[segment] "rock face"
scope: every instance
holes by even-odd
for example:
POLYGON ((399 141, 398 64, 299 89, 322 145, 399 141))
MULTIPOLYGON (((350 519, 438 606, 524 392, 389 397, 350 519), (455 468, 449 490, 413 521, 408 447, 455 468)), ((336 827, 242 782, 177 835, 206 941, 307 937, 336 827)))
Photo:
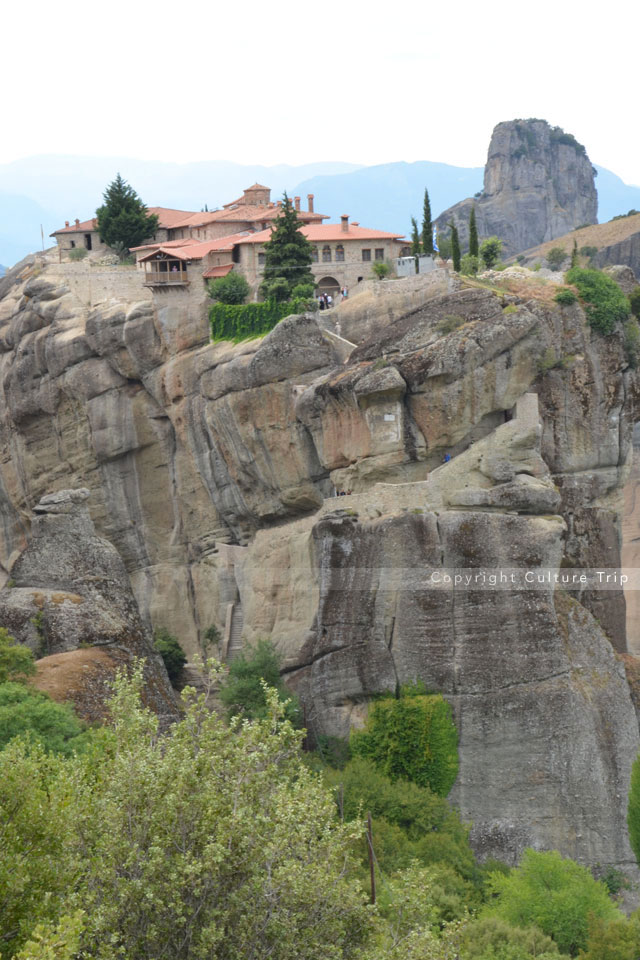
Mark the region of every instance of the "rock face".
MULTIPOLYGON (((454 222, 458 229, 463 249, 468 246, 468 225, 471 208, 475 206, 479 237, 497 236, 503 239, 503 253, 510 255, 563 235, 579 225, 595 223, 597 219, 597 194, 594 178, 594 170, 583 146, 571 135, 538 119, 502 122, 493 129, 484 176, 484 189, 479 198, 464 200, 442 213, 435 222, 440 232, 447 233, 449 223, 454 222)), ((607 261, 619 263, 627 260, 607 261)))
POLYGON ((114 546, 97 536, 87 506, 89 491, 85 489, 61 491, 43 498, 35 508, 29 545, 13 564, 11 582, 0 591, 0 621, 20 643, 28 645, 38 658, 91 646, 116 650, 115 664, 130 663, 135 656, 146 658, 146 700, 165 720, 177 716, 177 706, 162 660, 156 652, 140 618, 124 565, 114 546))
POLYGON ((632 431, 638 417, 638 374, 627 364, 621 331, 604 339, 592 333, 578 304, 563 309, 553 302, 554 286, 500 274, 500 290, 465 286, 442 271, 443 281, 412 287, 411 304, 399 309, 389 284, 381 313, 350 298, 348 314, 338 309, 322 320, 335 328, 324 332, 311 316, 290 317, 260 342, 209 344, 205 321, 185 312, 171 292, 136 304, 114 298, 87 308, 58 271, 29 262, 3 280, 0 323, 0 575, 10 580, 1 593, 0 619, 37 644, 37 609, 61 652, 69 635, 119 649, 131 622, 113 549, 97 550, 108 539, 123 558, 145 625, 167 626, 193 654, 203 646, 205 628, 216 622, 229 650, 269 635, 286 658, 285 675, 304 700, 311 733, 343 734, 365 718, 369 697, 416 678, 451 699, 460 731, 460 774, 452 796, 469 821, 478 852, 515 860, 525 845, 551 846, 587 862, 631 865, 624 815, 630 765, 638 746, 638 724, 619 656, 626 650, 624 601, 619 590, 511 584, 508 590, 432 579, 452 569, 562 571, 569 567, 619 567, 621 494, 629 471, 632 431), (93 574, 74 557, 79 536, 64 535, 64 551, 45 546, 42 530, 70 524, 87 532, 87 506, 99 537, 88 553, 93 574), (86 502, 71 494, 32 509, 49 491, 81 487, 92 491, 86 502), (87 603, 96 613, 83 627, 78 610, 87 603))

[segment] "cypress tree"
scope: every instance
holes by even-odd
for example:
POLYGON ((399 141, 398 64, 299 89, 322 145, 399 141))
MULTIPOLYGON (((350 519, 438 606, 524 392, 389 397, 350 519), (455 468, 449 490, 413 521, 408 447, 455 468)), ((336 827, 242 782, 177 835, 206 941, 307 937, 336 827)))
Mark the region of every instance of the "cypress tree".
POLYGON ((571 253, 570 270, 579 266, 579 258, 578 253, 577 242, 575 238, 574 238, 572 254, 571 253))
POLYGON ((159 223, 157 215, 149 215, 144 203, 135 191, 118 173, 114 181, 108 186, 103 195, 104 204, 96 210, 98 229, 102 242, 111 247, 127 251, 133 247, 138 246, 155 234, 159 223))
POLYGON ((422 232, 422 240, 423 250, 425 254, 431 256, 434 252, 430 201, 427 189, 425 187, 423 209, 422 232))
POLYGON ((469 254, 478 257, 479 255, 479 248, 478 235, 476 221, 475 206, 472 206, 469 219, 469 254))
POLYGON ((290 299, 293 288, 300 284, 307 284, 315 288, 316 281, 310 268, 312 261, 312 245, 302 233, 296 211, 285 191, 281 210, 275 221, 270 239, 264 246, 265 266, 261 291, 268 299, 271 295, 277 301, 290 299))
POLYGON ((459 272, 461 264, 461 256, 459 238, 457 227, 451 222, 451 242, 453 266, 454 271, 459 272))
POLYGON ((417 257, 421 254, 422 250, 418 227, 416 219, 412 217, 411 220, 412 227, 411 240, 411 256, 417 257))

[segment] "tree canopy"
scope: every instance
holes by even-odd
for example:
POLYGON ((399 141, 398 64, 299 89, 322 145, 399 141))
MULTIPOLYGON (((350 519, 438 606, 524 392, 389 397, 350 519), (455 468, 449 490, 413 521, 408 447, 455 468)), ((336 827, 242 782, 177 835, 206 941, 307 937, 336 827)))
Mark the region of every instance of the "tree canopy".
POLYGON ((265 297, 281 301, 290 300, 294 287, 301 284, 309 284, 315 289, 316 281, 310 268, 312 261, 312 246, 301 231, 301 225, 294 207, 285 191, 281 211, 275 221, 271 236, 264 247, 265 264, 261 291, 265 297))
POLYGON ((128 251, 133 247, 140 245, 146 240, 152 237, 158 227, 158 215, 149 215, 144 203, 135 191, 118 173, 115 179, 106 189, 103 195, 103 205, 97 209, 98 230, 102 241, 112 248, 128 251))

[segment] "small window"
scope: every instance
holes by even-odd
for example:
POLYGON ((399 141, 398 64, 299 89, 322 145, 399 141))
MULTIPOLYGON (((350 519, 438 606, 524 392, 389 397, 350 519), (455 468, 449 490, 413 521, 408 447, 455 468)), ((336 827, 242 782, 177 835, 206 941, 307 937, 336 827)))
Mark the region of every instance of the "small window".
POLYGON ((337 262, 344 262, 345 258, 344 249, 343 245, 339 244, 336 248, 335 254, 335 258, 337 262))
POLYGON ((384 259, 384 249, 382 248, 376 248, 375 251, 375 260, 378 261, 383 261, 384 259))
POLYGON ((322 252, 322 262, 331 262, 332 259, 330 246, 324 245, 322 252))
POLYGON ((312 257, 312 262, 317 263, 319 258, 318 255, 318 250, 316 246, 313 246, 312 249, 311 253, 312 257))
POLYGON ((362 260, 366 262, 371 261, 371 249, 365 249, 367 248, 363 249, 362 250, 362 260))
POLYGON ((258 265, 263 267, 266 263, 266 254, 264 253, 258 253, 258 265))
POLYGON ((76 245, 74 240, 71 240, 70 243, 70 245, 72 249, 75 248, 76 245))

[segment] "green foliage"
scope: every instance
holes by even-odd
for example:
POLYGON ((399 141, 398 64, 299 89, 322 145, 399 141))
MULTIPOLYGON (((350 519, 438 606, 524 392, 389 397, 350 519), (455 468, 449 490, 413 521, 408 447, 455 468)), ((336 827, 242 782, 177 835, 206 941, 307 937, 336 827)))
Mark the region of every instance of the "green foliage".
POLYGON ((301 719, 301 712, 297 698, 288 692, 281 678, 280 671, 280 658, 271 641, 262 639, 251 650, 236 657, 230 664, 228 676, 221 685, 219 695, 221 701, 226 707, 229 718, 239 715, 251 719, 264 718, 268 712, 265 685, 276 691, 281 703, 289 701, 284 709, 287 719, 299 727, 301 719))
POLYGON ((262 303, 254 303, 243 305, 236 305, 216 303, 210 309, 210 318, 212 341, 226 340, 236 342, 254 337, 263 336, 271 331, 279 321, 288 316, 306 310, 306 301, 297 300, 282 302, 268 300, 262 303))
POLYGON ((402 778, 429 788, 439 796, 446 796, 455 782, 458 770, 457 733, 449 705, 440 694, 428 695, 406 690, 399 698, 383 697, 371 703, 367 722, 363 730, 351 734, 351 748, 354 755, 371 759, 381 771, 393 781, 402 778))
POLYGON ((37 925, 31 934, 31 939, 27 941, 16 956, 14 960, 74 960, 78 954, 81 934, 84 927, 84 911, 78 909, 73 915, 63 915, 57 923, 50 922, 37 925))
POLYGON ((452 250, 451 237, 437 233, 437 239, 440 257, 445 261, 451 258, 452 250))
POLYGON ((567 306, 577 302, 578 298, 575 292, 569 288, 560 288, 554 296, 554 301, 563 306, 567 306))
POLYGON ((447 315, 437 323, 436 328, 437 332, 442 335, 446 335, 452 332, 461 326, 466 322, 463 316, 456 315, 447 315))
POLYGON ((460 272, 461 262, 461 254, 458 231, 456 226, 452 222, 451 227, 451 253, 454 271, 460 272))
POLYGON ((149 215, 146 206, 134 190, 118 173, 115 179, 106 189, 103 196, 104 203, 96 212, 99 232, 102 241, 114 249, 118 243, 127 251, 153 236, 158 226, 158 216, 149 215))
POLYGON ((475 920, 466 927, 463 936, 463 955, 466 960, 528 960, 534 958, 550 957, 561 960, 556 943, 535 926, 525 928, 514 926, 495 916, 488 915, 475 920))
POLYGON ((261 291, 265 297, 279 301, 285 301, 289 299, 295 286, 301 284, 310 285, 315 288, 315 280, 311 270, 312 256, 312 246, 301 231, 297 213, 285 191, 280 212, 274 223, 270 239, 264 246, 265 264, 261 291), (284 279, 286 286, 281 283, 284 279))
POLYGON ((631 311, 635 318, 640 320, 640 286, 636 286, 631 292, 629 296, 629 300, 631 311))
POLYGON ((561 247, 557 246, 551 248, 546 255, 546 260, 551 270, 560 270, 567 257, 567 252, 561 247))
POLYGON ((626 356, 630 366, 635 369, 637 368, 640 361, 640 325, 635 317, 632 317, 623 323, 623 344, 626 356))
POLYGON ((29 648, 24 645, 18 644, 5 628, 0 627, 0 684, 10 681, 24 682, 28 677, 35 675, 36 669, 33 654, 29 648))
POLYGON ((334 736, 322 735, 316 736, 316 749, 323 763, 334 769, 341 770, 351 761, 351 751, 348 739, 334 736))
POLYGON ((500 256, 502 248, 502 240, 495 236, 484 239, 480 247, 480 256, 487 269, 491 269, 497 262, 500 256))
POLYGON ((310 283, 298 283, 293 287, 292 294, 292 298, 295 300, 305 300, 309 301, 312 300, 314 293, 314 286, 310 283))
POLYGON ((75 247, 70 250, 68 254, 70 261, 79 261, 84 259, 88 254, 88 250, 84 247, 75 247))
POLYGON ((513 304, 509 304, 503 308, 503 315, 511 315, 517 313, 517 307, 513 304))
POLYGON ((377 279, 381 280, 386 278, 390 273, 390 267, 388 263, 381 261, 373 262, 372 269, 377 279))
POLYGON ((478 273, 479 267, 479 257, 470 253, 468 253, 461 257, 461 263, 460 270, 461 274, 469 276, 474 276, 478 273))
POLYGON ((579 258, 578 253, 577 242, 574 237, 573 247, 571 255, 570 268, 573 268, 579 266, 579 258))
POLYGON ((526 257, 522 254, 518 254, 516 258, 516 263, 521 264, 525 261, 526 257))
POLYGON ((581 156, 586 156, 586 150, 584 145, 580 144, 572 134, 566 133, 559 127, 553 127, 550 136, 550 142, 553 144, 563 144, 573 147, 581 156))
POLYGON ((630 844, 637 861, 640 865, 640 753, 633 762, 632 769, 628 801, 627 820, 630 844))
POLYGON ((157 628, 154 632, 154 645, 163 660, 170 681, 173 687, 177 687, 181 680, 184 666, 187 661, 187 657, 177 638, 173 635, 165 628, 157 628))
POLYGON ((595 330, 604 335, 612 333, 617 322, 622 322, 628 318, 630 311, 629 302, 618 286, 610 277, 598 270, 574 268, 567 273, 565 278, 567 283, 575 285, 585 305, 585 309, 589 323, 595 330))
POLYGON ((19 683, 7 682, 0 684, 0 751, 16 736, 28 736, 31 741, 38 741, 46 751, 70 755, 76 745, 77 738, 83 733, 84 727, 69 705, 56 703, 46 694, 19 683))
POLYGON ((621 914, 610 900, 605 885, 594 879, 588 869, 569 859, 564 859, 557 851, 539 852, 529 849, 524 854, 520 865, 507 876, 497 873, 490 876, 489 887, 497 899, 486 911, 515 926, 536 925, 556 942, 560 950, 573 956, 587 945, 589 922, 591 918, 608 922, 620 918, 621 914))
MULTIPOLYGON (((411 220, 412 229, 411 236, 411 254, 414 258, 420 256, 422 252, 422 245, 416 219, 412 217, 411 220)), ((417 269, 417 263, 416 265, 416 271, 417 269)))
POLYGON ((597 254, 598 250, 597 246, 587 245, 583 245, 579 250, 580 255, 587 257, 591 259, 597 254))
POLYGON ((540 374, 544 375, 553 369, 569 369, 575 359, 575 355, 569 355, 557 354, 554 347, 550 346, 545 349, 543 354, 537 360, 537 369, 540 374))
POLYGON ((586 950, 579 953, 580 960, 636 960, 640 954, 640 922, 636 914, 629 917, 620 917, 608 922, 600 918, 593 919, 589 925, 589 936, 586 950))
POLYGON ((221 632, 216 624, 212 624, 204 631, 202 643, 202 647, 205 657, 209 656, 211 652, 215 651, 217 655, 219 651, 222 638, 221 632))
POLYGON ((432 217, 429 195, 426 187, 424 193, 423 207, 422 228, 421 232, 422 248, 425 255, 432 256, 434 251, 433 246, 433 240, 432 217))
POLYGON ((243 275, 233 270, 225 276, 208 282, 208 291, 211 298, 223 304, 243 304, 250 292, 250 288, 249 284, 243 275))
POLYGON ((637 215, 640 211, 636 210, 637 209, 632 208, 625 214, 617 215, 612 218, 611 222, 627 218, 633 216, 637 215))
POLYGON ((479 244, 476 218, 475 205, 471 208, 469 220, 469 255, 478 259, 479 255, 479 244))

